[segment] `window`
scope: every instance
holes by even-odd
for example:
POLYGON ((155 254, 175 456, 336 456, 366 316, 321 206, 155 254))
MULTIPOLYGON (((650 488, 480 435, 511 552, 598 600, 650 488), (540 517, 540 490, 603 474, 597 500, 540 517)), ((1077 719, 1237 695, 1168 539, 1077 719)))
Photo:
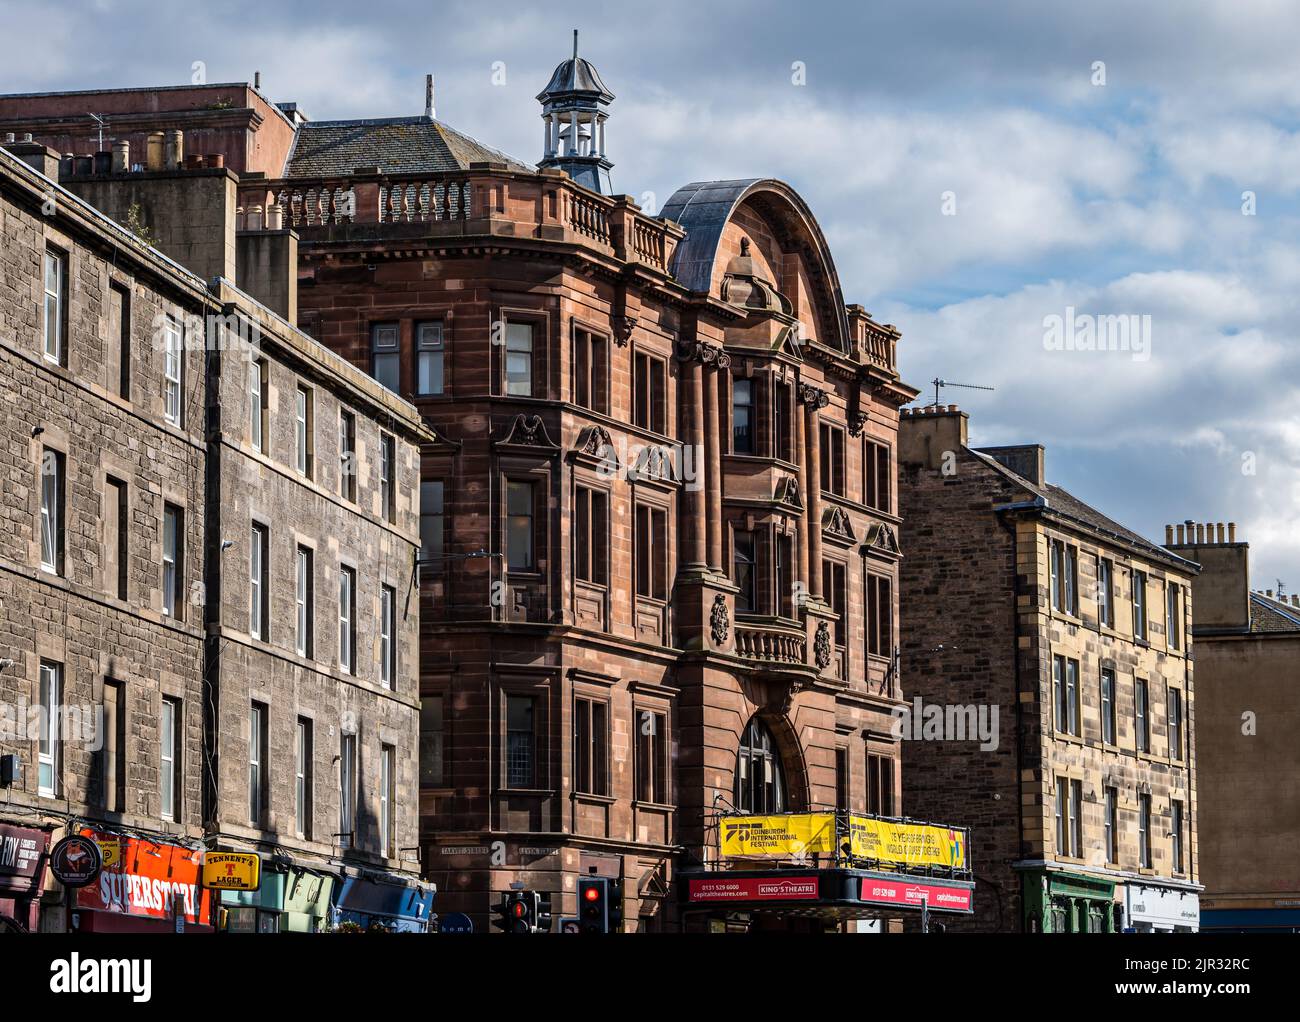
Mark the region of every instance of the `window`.
POLYGON ((793 620, 795 616, 794 604, 795 598, 790 572, 793 561, 793 544, 791 536, 778 534, 775 538, 774 551, 774 575, 777 615, 793 620))
POLYGON ((1055 808, 1056 830, 1056 845, 1058 854, 1075 858, 1082 858, 1082 784, 1081 780, 1058 777, 1056 781, 1056 801, 1055 808))
POLYGON ((643 353, 637 353, 634 362, 634 425, 658 434, 666 434, 666 370, 664 361, 643 353))
POLYGON ((1172 872, 1181 874, 1184 870, 1183 837, 1183 805, 1181 801, 1171 799, 1170 808, 1171 854, 1172 872))
POLYGON ((183 528, 183 511, 172 504, 165 504, 163 518, 162 613, 179 621, 183 618, 184 539, 183 528))
POLYGON ((890 464, 890 447, 874 441, 866 441, 864 449, 865 502, 869 507, 887 513, 892 511, 892 494, 890 464))
POLYGON ((254 522, 251 528, 250 563, 250 634, 253 638, 265 641, 269 639, 269 567, 268 563, 269 547, 269 534, 266 526, 254 522))
POLYGON ((1132 601, 1133 631, 1136 639, 1147 640, 1147 618, 1146 595, 1147 575, 1143 572, 1135 570, 1132 573, 1132 601))
POLYGON ((1097 596, 1099 624, 1108 628, 1114 628, 1113 577, 1114 568, 1111 560, 1098 557, 1097 566, 1097 596))
POLYGON ((395 392, 400 392, 400 374, 401 364, 399 328, 398 323, 376 323, 371 325, 372 365, 372 375, 382 385, 395 392))
POLYGON ((506 695, 506 786, 510 788, 533 788, 536 783, 535 771, 536 767, 535 759, 536 743, 534 724, 535 699, 530 696, 506 695))
POLYGON ((67 317, 67 255, 55 249, 47 247, 44 258, 44 309, 43 324, 44 356, 46 360, 58 365, 66 365, 65 341, 67 317))
POLYGON ((103 748, 101 753, 100 788, 100 803, 107 812, 124 812, 126 783, 126 710, 123 683, 106 679, 103 688, 103 748))
POLYGON ((264 359, 250 361, 250 440, 253 448, 261 453, 266 453, 269 439, 269 363, 264 359))
POLYGON ((397 671, 397 639, 395 630, 396 624, 396 591, 393 587, 385 585, 381 587, 381 598, 380 645, 381 663, 380 676, 384 688, 393 689, 396 683, 397 671))
POLYGON ((732 582, 740 589, 735 598, 735 609, 737 613, 758 613, 756 577, 756 539, 753 532, 736 530, 732 535, 733 559, 732 582))
POLYGON ((312 835, 313 805, 313 727, 311 719, 300 716, 297 720, 295 750, 295 825, 297 837, 310 839, 312 835))
POLYGON ((395 437, 381 432, 380 441, 381 462, 380 485, 381 518, 390 523, 395 521, 396 482, 395 478, 396 464, 396 454, 395 437))
POLYGON ((599 412, 608 412, 607 378, 608 372, 606 351, 607 347, 605 338, 579 327, 574 328, 574 403, 599 412))
POLYGON ((635 585, 637 595, 659 600, 667 599, 668 553, 666 535, 666 512, 662 509, 638 504, 635 511, 635 585))
POLYGON ((352 502, 356 502, 356 477, 357 473, 356 456, 356 436, 355 417, 351 412, 341 411, 339 420, 340 482, 340 495, 352 502))
POLYGON ((892 656, 892 636, 893 608, 891 594, 891 579, 882 576, 868 574, 867 580, 867 651, 869 655, 884 657, 892 656))
POLYGON ((62 737, 60 732, 63 665, 42 660, 39 666, 39 694, 40 714, 38 728, 38 794, 47 797, 57 797, 61 791, 61 757, 62 737))
POLYGON ((1151 795, 1142 793, 1139 797, 1139 864, 1141 868, 1150 869, 1152 865, 1151 834, 1151 795))
POLYGON ((263 703, 253 702, 250 707, 248 808, 250 825, 260 827, 265 825, 268 758, 268 709, 263 703))
POLYGON ((533 396, 534 344, 534 326, 528 323, 508 323, 506 329, 506 394, 510 396, 533 396))
POLYGON ((754 383, 747 379, 734 379, 732 391, 732 451, 737 454, 756 454, 755 439, 754 383))
POLYGON ((445 782, 445 743, 444 700, 441 695, 422 697, 420 708, 419 757, 421 787, 442 788, 445 782))
POLYGON ((159 773, 161 817, 165 820, 180 821, 181 772, 180 737, 184 730, 179 701, 163 697, 159 725, 159 744, 160 756, 159 773))
POLYGON ((637 726, 635 774, 636 800, 656 804, 669 804, 667 760, 668 756, 666 714, 647 710, 641 710, 636 714, 637 726))
POLYGON ((1176 650, 1181 648, 1182 612, 1179 586, 1172 582, 1166 582, 1166 623, 1168 648, 1176 650))
POLYGON ((847 570, 845 564, 829 561, 823 561, 823 596, 837 616, 833 633, 835 645, 841 648, 845 646, 847 639, 847 570))
POLYGON ((1139 752, 1150 752, 1149 706, 1149 693, 1147 680, 1135 679, 1135 719, 1136 747, 1139 752))
POLYGON ((773 735, 762 721, 755 717, 750 720, 743 733, 739 748, 735 781, 734 802, 737 810, 743 813, 765 814, 786 812, 786 787, 782 763, 773 735))
POLYGON ((64 530, 65 458, 63 453, 43 447, 41 462, 41 567, 45 570, 61 576, 64 571, 64 530))
POLYGON ((509 479, 506 485, 507 517, 506 524, 507 568, 513 571, 535 571, 534 532, 534 483, 509 479))
POLYGON ((420 554, 422 573, 428 575, 439 575, 443 569, 445 524, 444 511, 444 483, 440 480, 422 480, 420 486, 420 529, 421 549, 420 554))
POLYGON ((298 655, 309 658, 314 656, 314 553, 309 547, 298 546, 296 556, 296 572, 295 605, 296 613, 295 646, 298 655))
POLYGON ((342 732, 340 745, 339 838, 340 848, 347 849, 353 847, 354 841, 355 810, 356 758, 356 735, 342 732))
POLYGON ((169 316, 164 322, 164 417, 171 424, 178 426, 183 424, 183 400, 184 396, 183 367, 183 349, 181 325, 169 316))
POLYGON ((608 703, 596 700, 580 698, 574 700, 574 789, 578 792, 603 796, 608 795, 608 703))
POLYGON ((608 493, 579 486, 575 492, 575 519, 576 533, 574 537, 575 567, 575 578, 597 585, 604 586, 608 585, 608 493))
POLYGON ((867 757, 868 779, 868 813, 878 816, 890 817, 895 815, 894 787, 894 760, 891 756, 869 753, 867 757))
POLYGON ((121 480, 108 476, 105 481, 104 520, 104 579, 107 592, 121 601, 128 599, 129 537, 130 525, 127 484, 121 480))
POLYGON ((299 474, 311 479, 313 475, 314 448, 313 393, 310 389, 300 385, 296 389, 295 428, 296 467, 299 474))
POLYGON ((819 425, 820 433, 820 483, 823 491, 842 496, 845 494, 845 435, 843 430, 836 426, 822 421, 819 425))
POLYGON ((835 765, 836 805, 838 809, 845 810, 849 809, 849 753, 847 747, 837 746, 835 750, 835 765))
POLYGON ((1103 667, 1101 671, 1100 688, 1101 737, 1104 744, 1116 745, 1116 707, 1115 674, 1113 669, 1103 667))
POLYGON ((1113 864, 1118 862, 1118 796, 1117 789, 1113 787, 1106 787, 1104 795, 1104 838, 1107 862, 1113 864))
POLYGON ((421 396, 438 396, 444 394, 444 364, 445 352, 442 321, 421 322, 416 325, 417 361, 417 393, 421 396))
POLYGON ((395 749, 390 745, 381 745, 380 808, 379 826, 380 830, 380 855, 384 858, 392 858, 395 852, 395 816, 393 810, 395 802, 395 749))
POLYGON ((1167 691, 1168 707, 1168 749, 1170 759, 1180 762, 1183 758, 1183 749, 1182 694, 1180 690, 1170 687, 1167 691))
POLYGON ((1053 609, 1063 613, 1078 617, 1077 582, 1077 549, 1059 540, 1049 540, 1049 546, 1051 602, 1053 609))
POLYGON ((132 357, 130 291, 128 287, 114 283, 109 287, 109 337, 116 340, 116 347, 109 349, 109 386, 115 386, 119 397, 130 401, 132 357))
POLYGON ((354 569, 347 567, 339 567, 339 603, 338 610, 339 632, 339 665, 346 673, 356 674, 355 646, 356 642, 356 574, 354 569))
POLYGON ((1078 683, 1079 661, 1059 655, 1053 657, 1053 667, 1055 698, 1055 728, 1059 732, 1076 736, 1081 736, 1080 696, 1078 683))
POLYGON ((774 429, 775 457, 788 463, 794 463, 792 403, 792 389, 789 384, 777 383, 774 392, 774 429))

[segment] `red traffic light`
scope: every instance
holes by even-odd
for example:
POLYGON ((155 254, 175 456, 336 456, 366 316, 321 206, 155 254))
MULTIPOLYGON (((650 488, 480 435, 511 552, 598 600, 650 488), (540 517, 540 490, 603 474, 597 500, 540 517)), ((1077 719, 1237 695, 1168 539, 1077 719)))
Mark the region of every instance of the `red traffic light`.
POLYGON ((515 901, 510 905, 510 910, 514 917, 518 919, 524 917, 526 913, 526 908, 523 901, 515 901))
POLYGON ((595 886, 587 886, 584 891, 584 898, 589 902, 597 901, 600 897, 600 890, 595 886))

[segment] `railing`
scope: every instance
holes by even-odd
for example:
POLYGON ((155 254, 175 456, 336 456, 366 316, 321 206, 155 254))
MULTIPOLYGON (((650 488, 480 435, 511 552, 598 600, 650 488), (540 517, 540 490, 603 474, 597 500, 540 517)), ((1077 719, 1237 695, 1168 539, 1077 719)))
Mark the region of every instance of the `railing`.
POLYGON ((742 658, 777 664, 804 665, 807 661, 807 641, 803 632, 777 626, 748 624, 737 621, 735 628, 735 652, 742 658))
POLYGON ((882 368, 893 371, 895 367, 895 341, 887 336, 869 330, 863 343, 863 353, 870 362, 882 368))
POLYGON ((646 224, 638 220, 633 226, 633 252, 640 261, 661 267, 665 265, 665 237, 662 231, 652 229, 646 224))
POLYGON ((603 244, 609 244, 610 238, 609 220, 606 208, 600 202, 577 191, 569 191, 567 205, 567 225, 575 231, 603 244))

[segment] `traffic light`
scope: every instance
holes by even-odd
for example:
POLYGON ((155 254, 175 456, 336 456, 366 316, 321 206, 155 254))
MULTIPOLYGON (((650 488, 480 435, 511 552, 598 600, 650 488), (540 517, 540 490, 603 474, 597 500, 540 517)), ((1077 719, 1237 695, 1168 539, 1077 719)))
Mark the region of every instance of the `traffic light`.
POLYGON ((601 877, 587 877, 579 880, 578 888, 579 902, 578 916, 580 933, 608 933, 621 932, 623 920, 623 896, 621 882, 616 879, 601 877))
POLYGON ((550 893, 514 890, 503 894, 500 904, 493 909, 497 917, 492 922, 492 926, 507 933, 548 933, 552 923, 550 893))
POLYGON ((508 933, 532 933, 532 926, 529 917, 529 911, 532 906, 531 898, 526 898, 524 892, 513 891, 503 894, 500 904, 493 909, 497 917, 492 922, 492 926, 508 933))

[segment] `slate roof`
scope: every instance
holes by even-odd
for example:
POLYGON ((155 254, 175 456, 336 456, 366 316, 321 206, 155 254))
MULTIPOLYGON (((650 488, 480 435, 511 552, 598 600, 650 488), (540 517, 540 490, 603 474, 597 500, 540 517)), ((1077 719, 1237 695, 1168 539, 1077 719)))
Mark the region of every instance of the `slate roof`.
POLYGON ((675 191, 660 212, 659 218, 674 221, 687 230, 687 235, 675 248, 671 270, 679 282, 693 291, 706 292, 711 288, 713 268, 722 233, 733 210, 750 188, 762 179, 750 179, 692 182, 675 191))
POLYGON ((1251 592, 1250 597, 1250 632, 1300 632, 1300 608, 1269 598, 1263 594, 1251 592))
POLYGON ((378 166, 383 173, 434 173, 469 169, 470 163, 489 162, 505 163, 512 171, 535 172, 536 168, 487 146, 439 121, 422 116, 380 119, 307 122, 299 127, 284 170, 286 178, 341 177, 353 173, 357 168, 378 166))
POLYGON ((1127 528, 1062 488, 1050 483, 1040 487, 1012 470, 1004 464, 983 451, 968 448, 971 453, 1046 502, 1046 508, 1114 538, 1151 556, 1167 562, 1174 562, 1195 569, 1195 563, 1181 557, 1127 528))

